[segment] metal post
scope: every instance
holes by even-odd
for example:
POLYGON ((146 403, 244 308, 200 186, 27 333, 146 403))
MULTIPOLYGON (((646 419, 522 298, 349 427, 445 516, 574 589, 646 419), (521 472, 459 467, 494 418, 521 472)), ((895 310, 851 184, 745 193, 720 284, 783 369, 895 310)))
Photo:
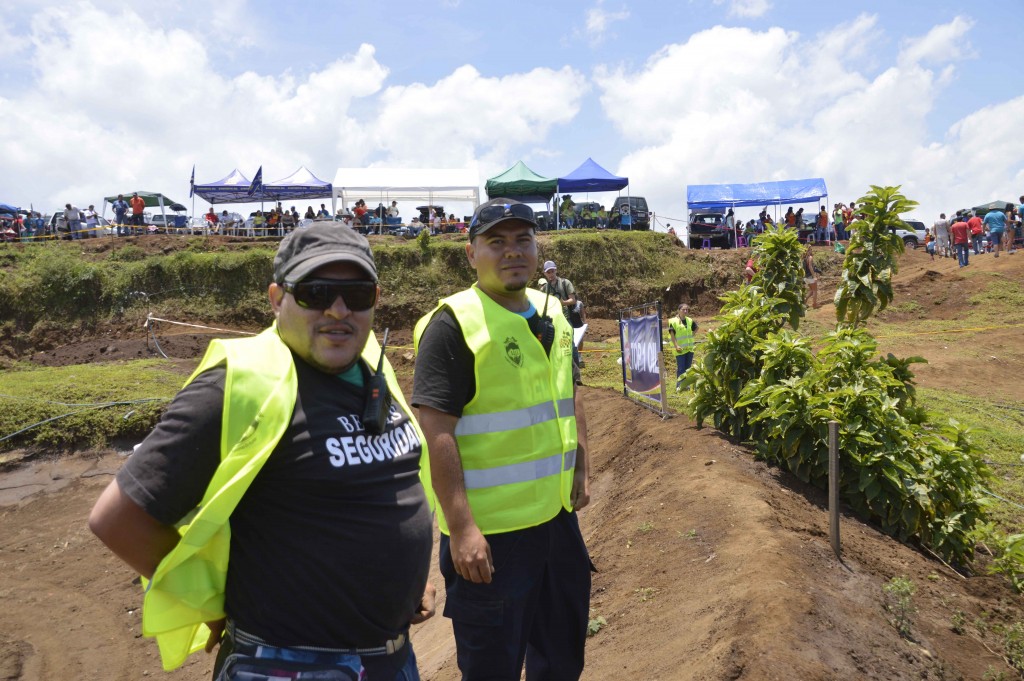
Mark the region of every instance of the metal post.
POLYGON ((664 355, 662 346, 663 342, 662 317, 661 301, 656 301, 656 311, 658 322, 658 356, 657 360, 661 376, 660 384, 661 388, 660 401, 661 399, 661 413, 663 417, 668 413, 667 395, 666 384, 668 379, 668 375, 664 360, 664 355))
POLYGON ((836 556, 840 558, 839 496, 840 471, 839 466, 838 436, 839 426, 838 421, 829 421, 828 425, 829 445, 829 502, 830 536, 831 543, 836 556))

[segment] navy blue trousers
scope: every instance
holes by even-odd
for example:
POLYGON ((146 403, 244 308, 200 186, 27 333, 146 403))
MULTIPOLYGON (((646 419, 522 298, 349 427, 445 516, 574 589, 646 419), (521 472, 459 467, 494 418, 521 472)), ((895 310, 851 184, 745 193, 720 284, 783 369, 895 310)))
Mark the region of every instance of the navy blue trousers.
POLYGON ((575 681, 583 671, 591 585, 591 563, 579 527, 577 515, 563 510, 552 520, 539 526, 506 533, 487 535, 495 570, 490 584, 475 584, 464 579, 455 572, 450 550, 450 538, 442 533, 440 543, 440 569, 446 584, 444 615, 452 620, 457 650, 457 660, 463 681, 519 681, 525 660, 527 681, 575 681))

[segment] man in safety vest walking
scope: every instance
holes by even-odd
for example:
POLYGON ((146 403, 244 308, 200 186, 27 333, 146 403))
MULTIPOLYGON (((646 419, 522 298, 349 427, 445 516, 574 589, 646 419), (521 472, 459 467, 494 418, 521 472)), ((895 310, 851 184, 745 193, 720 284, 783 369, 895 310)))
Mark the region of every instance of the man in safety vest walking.
POLYGON ((688 316, 689 306, 685 303, 681 303, 678 307, 678 315, 669 319, 669 334, 673 353, 675 357, 677 373, 676 384, 676 392, 680 391, 679 382, 692 365, 695 345, 694 336, 698 328, 697 323, 688 316))
POLYGON ((480 206, 472 218, 466 252, 478 278, 474 286, 446 298, 417 324, 413 337, 417 352, 413 398, 429 449, 429 471, 422 476, 434 500, 441 533, 439 560, 446 587, 445 615, 452 619, 461 679, 519 679, 525 662, 529 680, 572 681, 582 674, 589 607, 591 565, 575 512, 589 504, 587 440, 583 406, 572 377, 572 331, 556 298, 528 287, 537 268, 536 220, 529 206, 507 199, 495 199, 480 206))
POLYGON ((371 330, 379 291, 376 268, 368 242, 352 230, 317 224, 284 237, 274 260, 274 278, 267 291, 276 322, 255 338, 213 341, 196 372, 99 499, 90 515, 89 526, 112 551, 148 580, 142 615, 143 634, 156 637, 165 669, 173 669, 204 646, 210 652, 223 637, 215 669, 216 680, 278 678, 280 670, 303 669, 319 678, 383 681, 419 679, 407 628, 433 614, 433 588, 427 581, 432 540, 430 511, 418 473, 423 437, 371 330))

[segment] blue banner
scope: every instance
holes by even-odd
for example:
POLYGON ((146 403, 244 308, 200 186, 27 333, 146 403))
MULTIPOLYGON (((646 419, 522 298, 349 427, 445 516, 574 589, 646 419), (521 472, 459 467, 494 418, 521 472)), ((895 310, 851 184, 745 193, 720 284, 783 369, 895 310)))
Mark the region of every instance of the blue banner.
POLYGON ((661 369, 659 358, 661 343, 660 318, 658 314, 651 314, 638 317, 633 317, 623 320, 621 327, 623 354, 623 362, 625 386, 628 392, 657 398, 660 402, 661 382, 661 369))

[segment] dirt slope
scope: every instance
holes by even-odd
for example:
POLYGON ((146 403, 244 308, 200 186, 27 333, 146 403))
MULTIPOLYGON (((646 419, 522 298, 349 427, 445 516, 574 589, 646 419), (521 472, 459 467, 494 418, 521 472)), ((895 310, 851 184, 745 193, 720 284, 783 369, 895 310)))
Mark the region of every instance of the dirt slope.
MULTIPOLYGON (((954 608, 964 612, 969 623, 988 611, 990 618, 1020 619, 1019 602, 996 580, 982 577, 966 580, 850 518, 843 525, 844 565, 831 553, 821 495, 751 461, 744 452, 710 430, 696 431, 683 416, 665 420, 609 391, 585 389, 594 448, 594 503, 581 514, 584 532, 599 572, 594 579, 593 608, 608 624, 589 642, 587 678, 702 679, 930 679, 978 677, 1001 661, 971 635, 958 636, 950 630, 954 608), (919 587, 914 643, 900 639, 886 621, 880 586, 894 575, 908 575, 919 587)), ((154 644, 139 637, 139 593, 132 574, 101 548, 84 527, 89 507, 120 462, 117 454, 34 464, 33 473, 6 473, 0 486, 44 490, 17 503, 15 490, 6 490, 0 524, 0 679, 100 678, 125 681, 160 672, 154 644)), ((439 616, 416 630, 414 637, 425 679, 456 679, 449 621, 439 616)), ((201 656, 167 678, 208 679, 210 659, 201 656)))
MULTIPOLYGON (((588 643, 587 679, 981 679, 988 669, 1014 674, 994 650, 993 625, 1024 621, 1020 599, 994 577, 961 578, 946 567, 846 516, 843 522, 843 562, 836 559, 829 544, 823 494, 751 460, 747 452, 709 429, 697 431, 685 416, 663 420, 612 391, 584 388, 594 457, 593 504, 581 513, 583 530, 599 573, 594 576, 593 611, 608 622, 588 643), (911 642, 897 636, 882 605, 882 584, 904 574, 918 587, 911 642), (963 635, 952 632, 954 619, 964 622, 963 635)), ((141 595, 131 573, 92 538, 84 524, 89 508, 122 459, 108 451, 6 468, 0 478, 0 681, 77 678, 127 681, 149 676, 187 680, 208 679, 213 660, 200 655, 172 675, 161 673, 155 645, 139 635, 141 595)), ((424 679, 440 681, 457 679, 449 621, 439 615, 413 633, 424 679)), ((922 252, 907 254, 900 278, 912 290, 941 291, 962 280, 965 298, 981 285, 942 262, 933 265, 922 252), (909 285, 925 275, 934 287, 909 285)), ((72 343, 58 353, 66 361, 94 354, 131 357, 144 350, 144 339, 137 336, 72 343)), ((988 389, 1014 393, 1015 377, 994 371, 983 376, 988 389)), ((990 361, 980 352, 957 358, 957 367, 971 377, 990 361)), ((1021 333, 992 336, 1011 357, 1023 355, 1021 333)), ((174 340, 184 355, 202 350, 203 337, 174 340)), ((922 385, 940 384, 949 371, 920 371, 922 385)), ((1006 276, 1020 277, 1020 266, 1000 260, 1006 276)), ((829 306, 814 313, 827 320, 829 306)), ((979 269, 997 264, 978 259, 979 269)))

